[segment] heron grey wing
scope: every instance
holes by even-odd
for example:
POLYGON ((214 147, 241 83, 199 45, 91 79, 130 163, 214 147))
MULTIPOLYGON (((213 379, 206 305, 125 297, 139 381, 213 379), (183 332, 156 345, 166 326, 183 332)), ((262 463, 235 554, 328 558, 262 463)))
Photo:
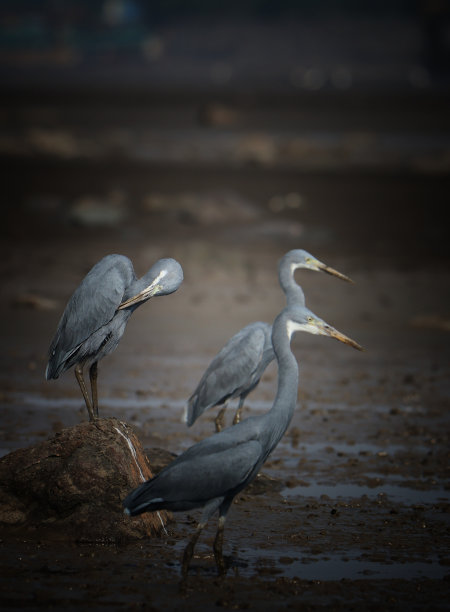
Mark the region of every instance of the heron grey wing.
POLYGON ((178 502, 201 503, 217 497, 233 494, 245 486, 255 469, 259 467, 259 463, 262 456, 262 444, 257 440, 247 440, 237 445, 209 454, 203 454, 191 457, 189 461, 170 464, 150 483, 149 492, 152 498, 160 498, 167 502, 178 502))
POLYGON ((134 271, 131 261, 126 257, 119 255, 108 255, 101 260, 91 269, 71 296, 59 323, 56 333, 49 350, 50 362, 54 360, 58 363, 62 361, 93 333, 111 320, 122 300, 126 288, 135 277, 134 271))
POLYGON ((210 456, 232 448, 236 448, 241 445, 254 440, 258 440, 261 433, 260 416, 252 416, 232 428, 225 429, 213 436, 210 436, 201 440, 194 445, 190 447, 177 457, 170 465, 177 463, 188 462, 195 458, 202 456, 210 456))
POLYGON ((263 326, 268 324, 251 324, 233 336, 213 360, 201 380, 194 395, 198 397, 197 403, 205 409, 227 399, 237 395, 251 383, 252 378, 261 362, 266 342, 266 332, 263 326))

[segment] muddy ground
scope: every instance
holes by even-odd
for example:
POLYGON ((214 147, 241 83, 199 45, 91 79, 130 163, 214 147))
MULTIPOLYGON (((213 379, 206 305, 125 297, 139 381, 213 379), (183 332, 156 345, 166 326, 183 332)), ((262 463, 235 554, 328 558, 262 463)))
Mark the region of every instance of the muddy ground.
MULTIPOLYGON (((354 286, 308 270, 295 273, 312 311, 366 347, 363 354, 330 339, 298 334, 291 343, 301 368, 298 407, 288 432, 265 465, 255 485, 237 497, 229 514, 224 541, 229 573, 218 580, 211 548, 215 525, 212 521, 199 542, 185 594, 179 593, 180 553, 199 516, 198 512, 177 514, 162 537, 115 547, 106 542, 78 545, 71 533, 66 542, 3 528, 0 541, 1 609, 184 610, 212 609, 445 610, 450 597, 449 386, 449 245, 443 211, 449 199, 448 148, 443 147, 441 126, 448 130, 448 115, 440 97, 337 97, 317 94, 300 100, 231 99, 139 100, 114 105, 108 96, 99 100, 10 99, 3 107, 2 161, 9 177, 3 203, 1 262, 1 454, 38 442, 88 417, 71 371, 56 381, 45 382, 46 352, 66 300, 88 269, 107 252, 128 254, 140 276, 160 256, 175 256, 184 267, 185 281, 176 294, 149 302, 135 312, 117 351, 100 364, 100 415, 117 417, 131 424, 157 467, 155 448, 177 453, 213 431, 214 410, 204 415, 190 430, 182 423, 183 406, 213 355, 235 331, 253 320, 271 321, 284 304, 277 280, 277 261, 289 248, 303 248, 354 279, 354 286)), ((276 366, 272 365, 246 403, 246 415, 269 409, 276 390, 276 366)))

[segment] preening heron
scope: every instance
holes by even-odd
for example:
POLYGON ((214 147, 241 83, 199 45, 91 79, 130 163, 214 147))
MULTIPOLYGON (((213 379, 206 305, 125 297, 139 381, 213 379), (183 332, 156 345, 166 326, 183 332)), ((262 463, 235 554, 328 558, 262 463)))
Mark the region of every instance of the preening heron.
POLYGON ((126 512, 133 517, 144 512, 165 509, 173 511, 184 511, 203 506, 203 513, 196 530, 185 548, 182 563, 182 576, 186 578, 189 565, 199 535, 215 511, 219 511, 218 525, 213 548, 219 575, 226 571, 222 552, 224 527, 227 513, 235 496, 256 477, 261 467, 280 440, 289 425, 296 405, 298 382, 298 368, 296 360, 290 349, 290 340, 293 333, 299 331, 330 336, 361 350, 357 343, 328 325, 304 306, 294 305, 285 308, 274 321, 272 329, 272 342, 278 365, 278 386, 276 396, 271 410, 263 415, 252 416, 235 425, 200 441, 185 451, 153 478, 132 491, 123 502, 126 512))
POLYGON ((126 325, 133 311, 141 304, 153 297, 171 294, 178 289, 183 280, 183 272, 179 263, 174 259, 166 258, 158 260, 145 275, 138 279, 135 274, 132 263, 126 256, 115 254, 106 256, 93 266, 70 298, 60 320, 49 350, 49 359, 46 370, 46 380, 54 379, 74 365, 76 377, 81 389, 91 421, 98 417, 97 363, 116 348, 125 330, 126 325), (82 371, 85 366, 89 367, 91 390, 90 398, 82 371))
MULTIPOLYGON (((275 357, 272 345, 271 334, 272 328, 270 324, 263 322, 255 322, 246 326, 233 336, 212 360, 187 403, 185 418, 188 426, 192 426, 199 416, 212 406, 223 405, 215 420, 216 431, 220 431, 223 426, 225 412, 228 401, 239 397, 239 404, 233 421, 234 425, 239 421, 244 402, 247 396, 258 384, 265 370, 275 357)), ((350 278, 329 267, 304 250, 296 249, 290 251, 283 256, 279 263, 278 269, 279 283, 286 297, 287 305, 305 305, 303 290, 294 280, 295 269, 301 268, 325 272, 352 283, 350 278)))

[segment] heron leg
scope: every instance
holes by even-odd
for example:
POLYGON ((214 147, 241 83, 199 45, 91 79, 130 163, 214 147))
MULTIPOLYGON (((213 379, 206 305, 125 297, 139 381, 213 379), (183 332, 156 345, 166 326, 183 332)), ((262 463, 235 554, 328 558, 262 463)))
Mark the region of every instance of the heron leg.
POLYGON ((240 397, 239 404, 234 417, 233 421, 233 425, 235 425, 240 422, 241 418, 241 413, 243 406, 245 398, 246 397, 240 397))
POLYGON ((92 396, 92 404, 93 412, 96 419, 99 415, 98 408, 98 393, 97 389, 98 367, 97 362, 94 362, 91 366, 89 370, 91 388, 92 396))
POLYGON ((223 428, 225 424, 225 413, 227 405, 226 401, 223 406, 219 412, 215 420, 215 423, 216 433, 220 432, 223 428))
POLYGON ((225 562, 223 556, 223 543, 224 533, 225 517, 220 515, 217 530, 213 546, 214 555, 219 576, 224 575, 226 572, 225 562))
POLYGON ((218 522, 218 526, 213 546, 214 555, 219 576, 223 576, 226 572, 226 568, 225 561, 223 555, 223 548, 224 530, 226 518, 227 513, 232 501, 232 499, 228 500, 225 500, 220 507, 220 510, 218 522))
POLYGON ((197 542, 201 532, 205 526, 207 522, 200 522, 197 527, 196 530, 186 546, 183 554, 182 567, 182 581, 186 581, 189 565, 193 555, 195 546, 197 542))
MULTIPOLYGON (((189 565, 193 555, 195 546, 202 531, 206 525, 211 515, 215 512, 217 508, 222 507, 223 503, 223 498, 217 498, 208 502, 205 506, 200 520, 195 531, 184 550, 182 564, 182 578, 180 587, 181 591, 185 591, 187 576, 189 565)), ((227 510, 229 505, 228 503, 227 510)))
POLYGON ((75 375, 79 385, 85 401, 87 410, 89 415, 89 420, 94 422, 95 418, 91 401, 88 393, 83 374, 83 369, 81 364, 76 364, 75 369, 75 375))

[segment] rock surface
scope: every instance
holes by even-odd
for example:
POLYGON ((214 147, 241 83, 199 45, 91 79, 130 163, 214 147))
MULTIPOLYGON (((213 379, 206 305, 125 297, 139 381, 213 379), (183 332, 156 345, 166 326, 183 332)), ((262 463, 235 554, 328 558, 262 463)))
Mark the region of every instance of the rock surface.
POLYGON ((132 519, 123 514, 122 499, 143 481, 152 477, 150 465, 138 439, 129 426, 115 418, 99 419, 96 423, 86 422, 63 430, 50 439, 34 446, 17 450, 0 459, 0 524, 80 542, 124 542, 131 538, 139 538, 157 534, 168 520, 170 515, 165 512, 146 514, 132 519))

